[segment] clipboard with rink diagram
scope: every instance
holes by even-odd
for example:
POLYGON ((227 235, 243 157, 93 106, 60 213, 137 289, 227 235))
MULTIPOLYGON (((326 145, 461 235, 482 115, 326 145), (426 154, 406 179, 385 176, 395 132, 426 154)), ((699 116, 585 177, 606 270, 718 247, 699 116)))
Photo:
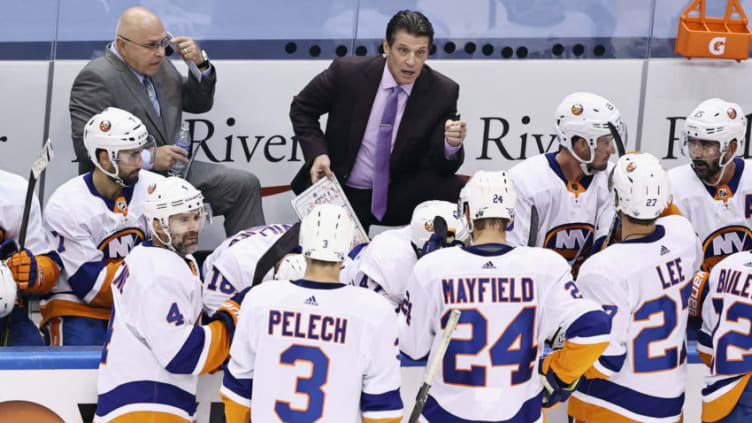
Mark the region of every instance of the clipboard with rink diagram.
POLYGON ((344 207, 347 211, 349 216, 356 226, 353 247, 365 242, 369 242, 368 236, 354 212, 341 186, 336 178, 330 180, 325 177, 322 178, 291 201, 293 207, 301 220, 305 216, 318 204, 332 204, 344 207))

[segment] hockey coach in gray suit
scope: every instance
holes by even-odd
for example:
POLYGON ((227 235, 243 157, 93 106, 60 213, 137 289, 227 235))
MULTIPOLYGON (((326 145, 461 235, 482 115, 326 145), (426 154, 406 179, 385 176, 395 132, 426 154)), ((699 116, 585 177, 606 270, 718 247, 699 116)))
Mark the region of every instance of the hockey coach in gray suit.
MULTIPOLYGON (((104 56, 90 61, 76 77, 71 92, 69 108, 71 117, 73 143, 81 174, 94 169, 83 143, 83 128, 90 118, 110 106, 126 110, 137 116, 145 125, 157 144, 152 170, 163 173, 172 167, 176 161, 188 162, 185 150, 173 144, 179 135, 183 111, 202 114, 212 108, 216 81, 216 71, 203 50, 190 38, 181 36, 169 38, 160 19, 147 9, 136 7, 125 11, 119 20, 115 40, 106 47, 104 56), (184 78, 165 56, 170 43, 176 46, 176 53, 185 60, 195 62, 200 72, 200 79, 190 72, 184 78)), ((186 179, 199 189, 210 204, 214 214, 225 216, 225 230, 228 236, 243 229, 264 224, 259 179, 251 173, 213 163, 193 161, 186 179)))

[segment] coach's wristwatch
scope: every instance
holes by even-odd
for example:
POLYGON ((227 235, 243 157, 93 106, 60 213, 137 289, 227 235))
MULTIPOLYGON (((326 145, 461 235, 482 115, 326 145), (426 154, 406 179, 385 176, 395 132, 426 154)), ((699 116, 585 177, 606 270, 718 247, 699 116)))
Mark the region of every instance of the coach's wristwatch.
POLYGON ((205 50, 201 49, 201 56, 203 60, 201 63, 197 64, 197 66, 200 70, 205 71, 203 70, 209 69, 208 68, 210 64, 209 58, 205 50))

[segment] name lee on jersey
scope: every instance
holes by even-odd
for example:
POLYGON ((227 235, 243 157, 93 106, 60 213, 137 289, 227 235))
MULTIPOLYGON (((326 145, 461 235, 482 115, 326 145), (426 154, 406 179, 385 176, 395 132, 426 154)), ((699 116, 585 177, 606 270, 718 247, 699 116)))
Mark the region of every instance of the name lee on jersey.
POLYGON ((287 337, 315 340, 344 344, 346 340, 346 335, 348 322, 346 318, 327 316, 309 313, 303 313, 296 311, 288 311, 270 310, 268 320, 268 335, 276 335, 287 337))

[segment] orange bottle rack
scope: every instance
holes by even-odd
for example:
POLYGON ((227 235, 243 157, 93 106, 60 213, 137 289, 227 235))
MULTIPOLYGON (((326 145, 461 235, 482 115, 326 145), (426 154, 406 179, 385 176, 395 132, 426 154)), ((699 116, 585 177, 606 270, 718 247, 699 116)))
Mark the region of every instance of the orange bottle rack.
POLYGON ((739 61, 748 59, 751 35, 748 25, 748 20, 738 0, 728 0, 724 17, 705 17, 706 0, 693 0, 687 9, 681 14, 675 48, 675 52, 688 58, 697 57, 732 59, 739 61))

